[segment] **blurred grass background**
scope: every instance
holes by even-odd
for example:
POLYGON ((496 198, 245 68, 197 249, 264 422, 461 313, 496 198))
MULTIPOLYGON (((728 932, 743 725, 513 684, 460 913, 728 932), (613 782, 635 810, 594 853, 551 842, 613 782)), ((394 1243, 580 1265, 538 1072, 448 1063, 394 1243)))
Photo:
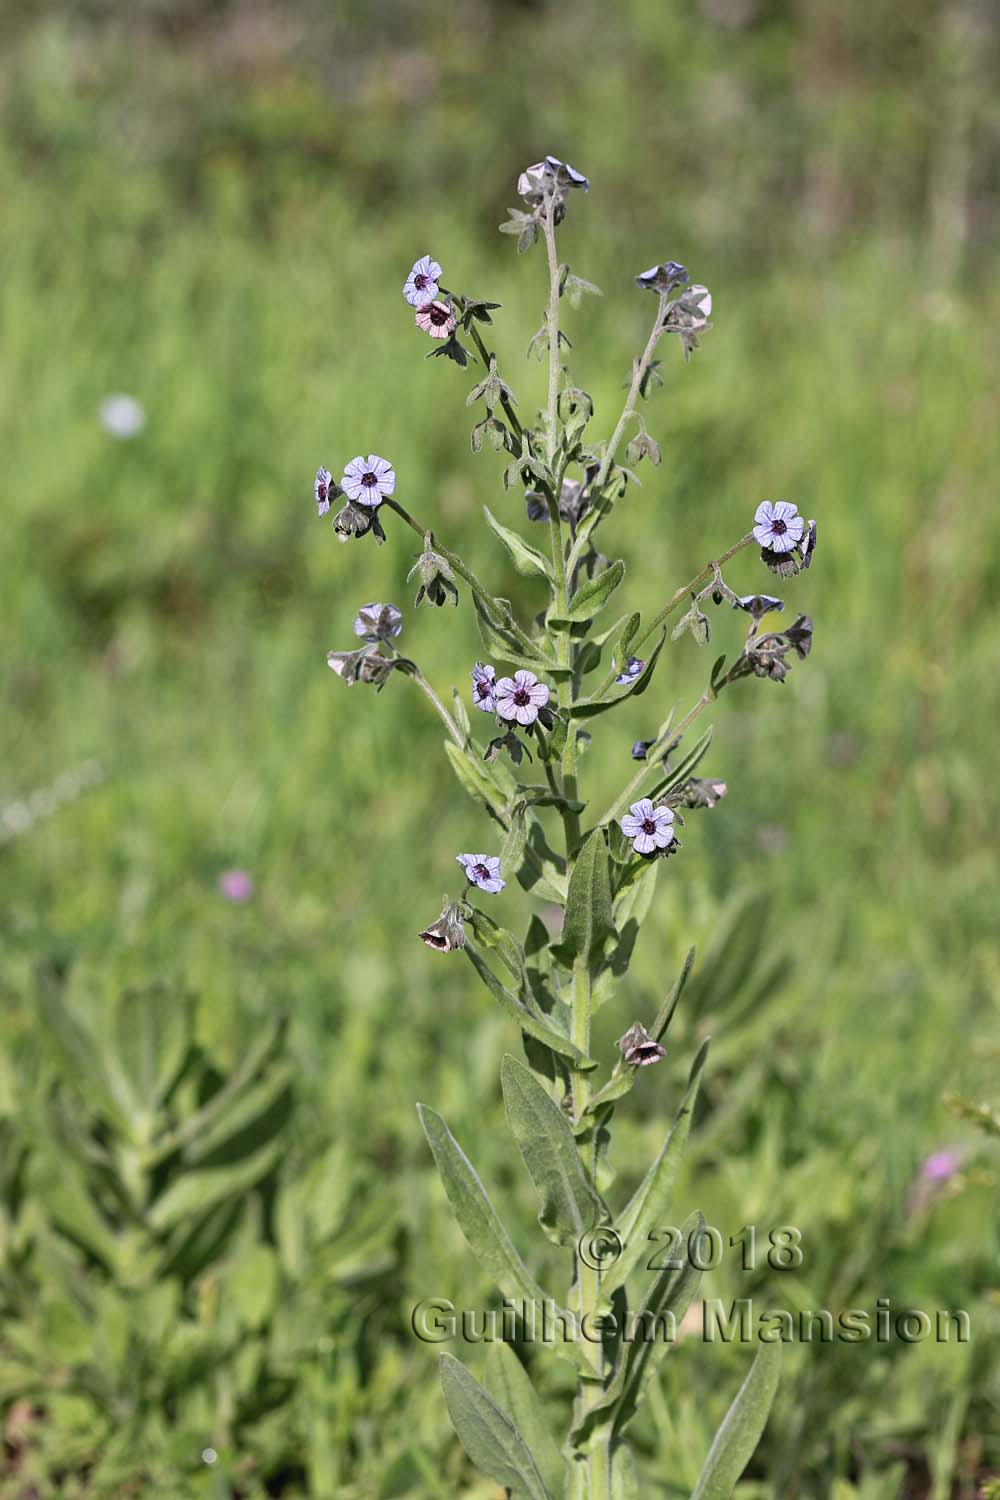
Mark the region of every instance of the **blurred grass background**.
MULTIPOLYGON (((406 604, 413 537, 391 524, 388 546, 339 545, 312 508, 312 472, 373 450, 394 461, 401 500, 529 618, 540 602, 481 526, 480 504, 521 525, 522 501, 499 490, 500 459, 468 452, 464 399, 472 378, 426 353, 398 292, 412 259, 429 251, 444 264, 446 285, 500 302, 494 343, 526 410, 543 400, 543 372, 522 355, 544 307, 543 263, 496 234, 520 168, 551 150, 589 174, 593 191, 572 201, 560 253, 606 293, 568 316, 577 380, 595 396, 598 430, 609 430, 652 304, 633 289, 636 271, 672 256, 714 291, 714 328, 687 368, 675 350, 646 416, 665 456, 610 524, 603 546, 626 557, 634 605, 647 610, 745 529, 760 498, 788 496, 820 524, 816 567, 779 591, 816 620, 815 652, 782 689, 752 681, 720 701, 709 771, 730 786, 721 808, 690 821, 683 859, 670 865, 625 994, 608 1009, 607 1040, 656 1003, 690 942, 706 949, 731 898, 752 899, 739 968, 696 993, 668 1070, 643 1081, 617 1129, 616 1161, 625 1185, 644 1168, 702 1030, 721 1039, 702 1135, 677 1196, 724 1229, 795 1222, 808 1252, 800 1298, 970 1309, 973 1348, 818 1349, 796 1355, 749 1494, 971 1495, 999 1465, 996 1161, 939 1103, 943 1089, 996 1100, 998 599, 1000 14, 994 0, 826 5, 807 0, 376 3, 41 3, 0 6, 0 422, 7 475, 0 622, 0 977, 9 1073, 38 1023, 32 969, 56 958, 97 1017, 123 986, 157 979, 194 995, 197 1039, 224 1066, 272 1013, 286 1010, 299 1085, 294 1152, 306 1163, 331 1140, 350 1143, 351 1179, 393 1227, 393 1274, 351 1323, 329 1329, 313 1383, 288 1420, 302 1453, 288 1483, 261 1468, 239 1482, 287 1495, 488 1495, 458 1458, 431 1375, 433 1354, 406 1330, 413 1301, 436 1294, 476 1308, 489 1294, 445 1210, 412 1109, 419 1096, 444 1111, 531 1248, 532 1207, 502 1138, 496 1064, 513 1039, 463 966, 424 952, 414 938, 455 880, 454 852, 490 841, 485 820, 451 781, 426 704, 401 677, 376 698, 336 682, 323 654, 349 646, 354 609, 371 598, 406 604), (963 1145, 967 1167, 942 1193, 913 1197, 921 1158, 941 1145, 963 1145), (23 817, 23 800, 92 762, 102 778, 47 816, 23 817), (128 442, 103 430, 98 405, 115 390, 142 401, 147 426, 128 442), (255 899, 229 905, 216 882, 232 866, 252 873, 255 899), (321 1421, 336 1462, 320 1481, 307 1457, 321 1421), (758 1006, 750 978, 779 952, 786 960, 758 1006)), ((646 1421, 649 1485, 682 1494, 742 1367, 739 1350, 677 1351, 646 1421)), ((700 690, 707 661, 687 639, 666 650, 656 693, 596 732, 587 792, 606 797, 630 771, 630 742, 700 690)), ((441 691, 465 685, 479 646, 469 608, 408 614, 402 645, 441 691)), ((727 576, 742 593, 770 585, 754 554, 741 554, 727 576)), ((25 1448, 8 1437, 8 1494, 20 1495, 25 1448)), ((717 616, 719 650, 737 642, 739 623, 717 616)))

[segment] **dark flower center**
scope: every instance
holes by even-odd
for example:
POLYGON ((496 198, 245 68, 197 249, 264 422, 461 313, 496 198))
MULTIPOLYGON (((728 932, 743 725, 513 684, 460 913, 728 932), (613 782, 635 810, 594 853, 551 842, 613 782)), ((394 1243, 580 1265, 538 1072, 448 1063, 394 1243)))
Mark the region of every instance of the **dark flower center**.
POLYGON ((475 688, 476 695, 480 700, 490 696, 491 688, 490 684, 485 681, 480 681, 475 688))
POLYGON ((527 689, 523 687, 518 687, 513 694, 513 702, 519 707, 530 705, 530 695, 527 689))
POLYGON ((429 284, 429 278, 423 273, 418 273, 414 278, 414 285, 416 289, 421 290, 429 284))
POLYGON ((432 324, 438 327, 445 325, 448 321, 450 317, 450 312, 446 307, 433 304, 429 310, 429 317, 432 324))
POLYGON ((488 880, 490 877, 490 873, 488 867, 480 862, 474 868, 475 875, 481 880, 488 880))
POLYGON ((772 519, 770 527, 772 534, 777 535, 783 535, 787 530, 787 525, 785 521, 779 518, 772 519))
POLYGON ((328 490, 328 486, 324 481, 320 481, 318 485, 318 493, 321 500, 327 498, 328 490))
POLYGON ((372 471, 367 471, 362 475, 361 482, 366 487, 373 487, 377 485, 377 475, 372 471))
POLYGON ((655 834, 657 826, 655 821, 651 818, 647 818, 643 821, 642 830, 646 834, 655 834))

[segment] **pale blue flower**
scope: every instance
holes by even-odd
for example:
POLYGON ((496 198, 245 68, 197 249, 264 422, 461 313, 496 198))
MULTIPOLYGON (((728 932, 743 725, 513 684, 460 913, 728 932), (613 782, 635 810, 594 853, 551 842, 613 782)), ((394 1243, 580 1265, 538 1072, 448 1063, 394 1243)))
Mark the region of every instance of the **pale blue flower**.
POLYGON ((753 535, 761 547, 773 552, 782 553, 791 551, 801 539, 805 530, 805 523, 794 504, 786 501, 769 502, 765 501, 758 506, 754 518, 753 535))
POLYGON ((427 254, 415 262, 403 287, 403 295, 411 306, 421 308, 435 301, 439 290, 439 279, 442 273, 442 267, 427 254))
POLYGON ((371 454, 366 457, 358 456, 346 465, 341 484, 342 488, 351 500, 368 507, 378 507, 384 497, 393 495, 396 484, 396 475, 390 463, 377 455, 371 454))
POLYGON ((500 857, 491 857, 484 854, 462 854, 456 857, 465 871, 468 882, 491 894, 497 894, 505 888, 505 881, 500 878, 500 857))
POLYGON ((472 695, 474 706, 482 711, 492 714, 496 712, 496 670, 490 665, 477 662, 472 671, 472 695))
POLYGON ((615 684, 625 686, 633 684, 642 673, 646 665, 645 661, 631 655, 627 660, 622 670, 615 678, 615 684))
POLYGON ((620 823, 623 834, 632 841, 635 852, 644 855, 667 848, 675 837, 673 826, 674 812, 665 805, 655 807, 650 799, 645 798, 631 805, 630 812, 621 818, 620 823))
POLYGON ((507 721, 516 720, 521 726, 528 726, 538 718, 539 710, 547 704, 550 696, 548 687, 538 682, 534 674, 523 669, 516 672, 514 678, 505 677, 500 679, 496 688, 496 711, 500 718, 507 721))

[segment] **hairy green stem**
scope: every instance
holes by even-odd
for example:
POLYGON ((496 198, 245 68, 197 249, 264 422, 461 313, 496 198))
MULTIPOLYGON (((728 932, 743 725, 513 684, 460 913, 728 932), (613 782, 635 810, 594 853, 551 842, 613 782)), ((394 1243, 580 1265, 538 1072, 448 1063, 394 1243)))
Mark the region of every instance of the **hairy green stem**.
MULTIPOLYGON (((626 428, 633 415, 643 379, 649 367, 656 346, 663 332, 663 324, 668 296, 660 292, 657 313, 644 350, 635 366, 623 409, 607 446, 598 472, 591 487, 592 504, 600 505, 603 499, 603 490, 626 428)), ((596 525, 593 527, 587 530, 574 544, 569 557, 568 568, 571 574, 578 565, 585 546, 589 545, 596 525)))
POLYGON ((543 223, 549 278, 549 296, 546 316, 549 360, 546 423, 549 467, 554 473, 556 456, 559 374, 559 301, 560 297, 559 270, 556 249, 554 214, 556 201, 554 195, 550 195, 546 204, 543 223))
MULTIPOLYGON (((569 605, 569 577, 559 506, 564 466, 557 466, 558 434, 560 275, 555 236, 555 200, 553 196, 546 205, 543 223, 549 281, 549 292, 546 318, 548 337, 548 391, 546 415, 547 447, 549 466, 552 476, 552 491, 548 494, 550 539, 554 573, 553 600, 557 615, 564 615, 569 605)), ((573 700, 573 679, 568 673, 557 682, 557 701, 567 720, 566 740, 561 760, 563 795, 569 801, 577 800, 576 743, 576 726, 569 716, 573 700)), ((580 839, 579 815, 564 808, 562 812, 567 859, 571 859, 580 839)), ((572 643, 569 634, 560 630, 556 640, 557 657, 560 665, 568 670, 572 665, 572 643)))
POLYGON ((606 481, 626 427, 634 412, 642 382, 650 363, 657 343, 662 335, 668 297, 666 291, 659 294, 657 313, 643 353, 635 366, 623 410, 607 447, 593 487, 598 495, 606 481))
POLYGON ((432 704, 454 741, 460 748, 464 748, 464 739, 454 720, 434 690, 414 663, 413 669, 405 674, 418 686, 432 704))

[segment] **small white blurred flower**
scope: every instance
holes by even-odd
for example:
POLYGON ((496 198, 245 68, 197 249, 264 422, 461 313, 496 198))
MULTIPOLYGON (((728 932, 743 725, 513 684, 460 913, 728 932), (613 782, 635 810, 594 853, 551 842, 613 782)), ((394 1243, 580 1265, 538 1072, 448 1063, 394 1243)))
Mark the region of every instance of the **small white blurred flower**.
POLYGON ((128 395, 117 393, 104 398, 100 405, 100 420, 106 431, 113 436, 120 439, 134 438, 144 428, 146 419, 144 409, 136 399, 128 395))

